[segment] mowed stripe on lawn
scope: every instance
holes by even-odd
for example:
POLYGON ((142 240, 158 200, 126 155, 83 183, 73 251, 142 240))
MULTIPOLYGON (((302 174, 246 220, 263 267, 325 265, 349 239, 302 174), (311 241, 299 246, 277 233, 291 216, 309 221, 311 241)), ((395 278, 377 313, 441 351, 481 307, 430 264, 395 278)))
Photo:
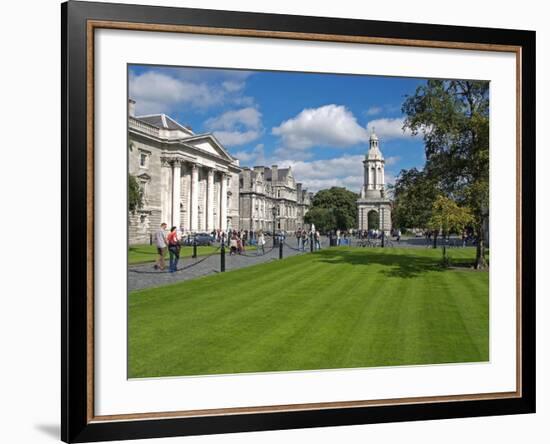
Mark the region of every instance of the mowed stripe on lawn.
MULTIPOLYGON (((456 270, 443 270, 438 267, 440 251, 427 249, 355 249, 337 248, 263 264, 168 286, 132 292, 129 297, 129 377, 137 377, 274 371, 480 361, 488 359, 488 273, 456 270)), ((465 250, 461 255, 474 253, 465 250)))

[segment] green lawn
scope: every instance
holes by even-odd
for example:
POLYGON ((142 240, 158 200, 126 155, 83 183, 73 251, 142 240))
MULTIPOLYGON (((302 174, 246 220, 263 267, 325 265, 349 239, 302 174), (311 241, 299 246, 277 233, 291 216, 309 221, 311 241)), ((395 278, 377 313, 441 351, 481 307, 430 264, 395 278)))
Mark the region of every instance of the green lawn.
MULTIPOLYGON (((129 296, 129 377, 147 377, 339 368, 487 361, 489 357, 488 272, 477 272, 466 268, 444 269, 440 267, 441 249, 353 248, 339 247, 166 286, 133 292, 129 296)), ((468 260, 476 255, 473 248, 449 250, 454 262, 468 260)))
MULTIPOLYGON (((153 262, 157 261, 157 249, 155 245, 135 245, 129 246, 128 253, 128 265, 153 262)), ((215 246, 197 246, 197 255, 200 256, 209 254, 215 251, 217 247, 215 246)), ((193 248, 192 246, 185 246, 181 248, 180 257, 191 257, 193 248)), ((168 259, 168 252, 166 252, 166 259, 168 259)))

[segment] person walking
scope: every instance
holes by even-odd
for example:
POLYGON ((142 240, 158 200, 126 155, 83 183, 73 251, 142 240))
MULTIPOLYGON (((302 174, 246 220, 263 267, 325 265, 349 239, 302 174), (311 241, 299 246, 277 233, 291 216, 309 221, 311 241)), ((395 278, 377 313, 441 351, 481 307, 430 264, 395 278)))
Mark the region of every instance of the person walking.
POLYGON ((301 245, 302 251, 305 251, 306 246, 308 242, 308 238, 307 231, 304 229, 301 234, 301 241, 302 239, 301 245))
POLYGON ((301 249, 301 228, 297 228, 299 229, 295 232, 295 236, 297 240, 297 248, 299 252, 301 249))
POLYGON ((266 243, 264 235, 262 230, 260 230, 257 235, 257 247, 256 251, 258 256, 266 254, 265 253, 265 243, 266 243))
POLYGON ((166 238, 168 243, 169 255, 170 259, 169 272, 177 272, 177 264, 179 260, 180 252, 180 244, 178 238, 177 227, 173 226, 170 230, 170 232, 166 238))
POLYGON ((159 229, 155 234, 155 242, 157 250, 158 256, 157 260, 154 265, 154 269, 157 270, 164 271, 165 267, 165 254, 167 246, 165 232, 167 225, 166 223, 162 223, 159 229))
POLYGON ((321 248, 320 237, 320 233, 321 232, 317 231, 315 233, 315 248, 316 250, 320 250, 321 248))
POLYGON ((237 254, 238 244, 238 242, 237 237, 235 233, 233 233, 230 240, 229 244, 230 248, 230 256, 233 256, 237 254))

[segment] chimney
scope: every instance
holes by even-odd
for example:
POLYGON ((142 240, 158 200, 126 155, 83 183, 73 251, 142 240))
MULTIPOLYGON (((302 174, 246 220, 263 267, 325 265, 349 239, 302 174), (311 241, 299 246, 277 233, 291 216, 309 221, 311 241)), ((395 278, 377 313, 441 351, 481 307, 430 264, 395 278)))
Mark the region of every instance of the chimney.
POLYGON ((296 189, 297 197, 297 201, 301 201, 302 199, 302 183, 296 183, 296 189))
POLYGON ((248 168, 244 168, 241 173, 242 179, 243 179, 242 188, 243 191, 247 191, 250 190, 251 184, 251 170, 248 168))
POLYGON ((272 171, 272 176, 271 180, 272 184, 278 181, 278 165, 272 165, 271 169, 272 171))
POLYGON ((135 105, 136 101, 130 98, 128 100, 128 115, 131 117, 135 117, 135 105))

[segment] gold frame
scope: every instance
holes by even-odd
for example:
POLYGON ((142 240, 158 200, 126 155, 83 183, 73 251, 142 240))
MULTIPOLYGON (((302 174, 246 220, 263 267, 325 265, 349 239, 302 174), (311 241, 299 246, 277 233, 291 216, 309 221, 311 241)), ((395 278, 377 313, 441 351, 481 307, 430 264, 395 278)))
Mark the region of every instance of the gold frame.
POLYGON ((94 33, 96 29, 111 29, 244 37, 370 44, 430 48, 455 49, 514 53, 516 57, 516 214, 517 232, 521 232, 522 224, 521 204, 522 200, 522 107, 521 46, 458 42, 351 36, 258 30, 140 23, 97 20, 87 20, 87 129, 87 229, 87 419, 87 423, 107 422, 112 421, 232 415, 241 414, 283 412, 412 404, 522 398, 522 272, 521 263, 522 243, 521 236, 517 236, 516 243, 516 391, 442 396, 415 397, 373 400, 332 402, 210 409, 107 415, 95 416, 94 411, 94 218, 94 33))

